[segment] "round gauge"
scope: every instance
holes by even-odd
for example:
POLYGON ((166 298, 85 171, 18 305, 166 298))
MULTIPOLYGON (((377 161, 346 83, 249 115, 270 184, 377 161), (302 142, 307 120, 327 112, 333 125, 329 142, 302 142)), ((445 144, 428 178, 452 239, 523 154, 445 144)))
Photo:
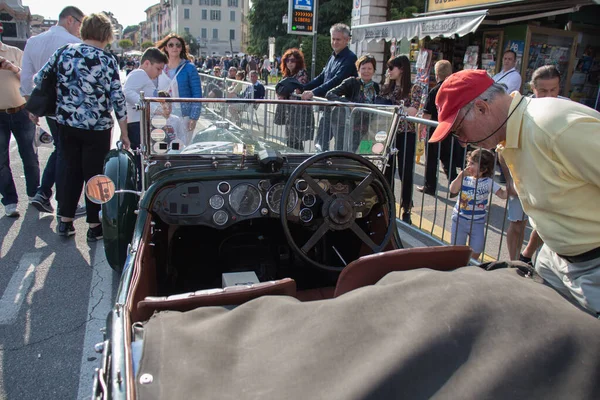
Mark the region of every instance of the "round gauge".
POLYGON ((312 210, 308 209, 309 208, 305 208, 301 210, 299 216, 301 221, 306 223, 310 222, 313 218, 313 214, 312 210))
POLYGON ((229 218, 228 213, 222 210, 218 210, 213 216, 213 220, 215 224, 221 226, 227 223, 229 218))
POLYGON ((267 191, 268 191, 271 186, 270 182, 267 180, 261 180, 258 184, 259 189, 266 192, 267 191))
POLYGON ((302 198, 302 200, 303 204, 307 207, 312 207, 316 202, 316 197, 314 194, 310 193, 306 193, 302 198))
POLYGON ((218 192, 222 194, 228 194, 231 188, 230 184, 227 182, 222 182, 220 183, 219 183, 217 188, 218 192))
POLYGON ((209 200, 209 204, 213 209, 217 210, 223 207, 225 201, 223 197, 219 195, 213 195, 209 200))
POLYGON ((308 184, 305 180, 301 179, 297 181, 296 182, 295 187, 298 192, 305 192, 308 188, 308 184))
POLYGON ((241 216, 245 216, 253 214, 260 208, 261 202, 261 194, 257 188, 249 184, 241 184, 232 189, 229 198, 230 205, 235 212, 241 216))
MULTIPOLYGON (((278 183, 271 187, 267 193, 266 197, 267 199, 267 204, 272 212, 278 214, 280 209, 281 199, 283 191, 285 185, 282 183, 278 183)), ((287 206, 287 213, 290 213, 294 209, 296 205, 298 200, 298 196, 296 191, 292 188, 289 198, 287 206)))

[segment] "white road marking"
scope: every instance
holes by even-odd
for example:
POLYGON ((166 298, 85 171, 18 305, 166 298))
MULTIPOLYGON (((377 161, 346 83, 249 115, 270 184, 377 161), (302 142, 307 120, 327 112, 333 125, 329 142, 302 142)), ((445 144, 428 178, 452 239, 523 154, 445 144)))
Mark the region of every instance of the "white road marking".
POLYGON ((113 271, 106 260, 103 243, 99 242, 96 249, 95 255, 92 261, 95 265, 93 268, 93 275, 90 286, 90 291, 88 307, 88 316, 89 320, 86 325, 85 335, 81 361, 78 395, 77 400, 90 399, 92 395, 92 386, 94 369, 100 367, 102 355, 95 352, 94 347, 95 344, 103 341, 103 335, 100 329, 106 326, 106 318, 112 306, 112 291, 113 271))
POLYGON ((14 323, 18 316, 20 308, 33 281, 35 268, 39 264, 41 257, 41 251, 34 253, 27 253, 23 255, 19 264, 12 276, 0 300, 0 325, 9 325, 14 323))

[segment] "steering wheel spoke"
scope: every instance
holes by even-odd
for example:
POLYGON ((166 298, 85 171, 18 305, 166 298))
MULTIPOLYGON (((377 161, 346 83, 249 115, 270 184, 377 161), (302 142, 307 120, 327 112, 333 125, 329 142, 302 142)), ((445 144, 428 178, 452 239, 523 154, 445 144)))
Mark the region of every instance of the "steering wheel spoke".
POLYGON ((304 179, 312 190, 325 202, 327 202, 331 200, 330 196, 326 193, 322 187, 309 175, 305 173, 301 175, 303 180, 304 179))
MULTIPOLYGON (((334 265, 328 265, 316 260, 317 254, 308 254, 324 237, 328 231, 339 232, 350 230, 374 252, 380 252, 391 240, 395 232, 395 203, 393 191, 382 173, 372 162, 360 155, 342 151, 327 151, 313 156, 303 162, 291 173, 281 195, 281 205, 287 204, 294 188, 294 183, 298 179, 304 179, 312 192, 324 202, 319 211, 323 214, 323 222, 311 235, 307 242, 301 246, 292 235, 288 222, 289 215, 284 212, 280 213, 280 219, 284 234, 292 250, 303 260, 307 263, 327 271, 339 272, 345 267, 334 265), (334 159, 341 158, 354 161, 370 171, 367 176, 355 187, 349 195, 329 195, 307 171, 313 166, 326 160, 334 159), (368 234, 355 222, 356 217, 357 203, 362 203, 367 186, 373 186, 378 198, 378 204, 390 210, 385 215, 385 222, 376 226, 386 226, 385 232, 379 245, 375 244, 368 234)), ((348 181, 355 179, 336 169, 331 169, 323 175, 339 175, 343 180, 346 175, 348 181)), ((327 252, 321 258, 329 260, 327 252)), ((328 163, 326 167, 330 167, 333 163, 328 163)), ((334 246, 334 251, 339 252, 334 246)))
POLYGON ((371 250, 375 253, 380 251, 379 246, 374 243, 370 238, 356 223, 357 222, 353 222, 350 228, 363 242, 364 243, 371 248, 371 250))
POLYGON ((362 194, 365 189, 373 182, 374 178, 375 178, 373 173, 371 172, 370 174, 365 177, 357 187, 350 193, 350 197, 355 201, 359 201, 362 194))
POLYGON ((305 254, 309 252, 317 243, 329 230, 329 224, 326 222, 324 222, 311 237, 305 244, 301 249, 305 254))

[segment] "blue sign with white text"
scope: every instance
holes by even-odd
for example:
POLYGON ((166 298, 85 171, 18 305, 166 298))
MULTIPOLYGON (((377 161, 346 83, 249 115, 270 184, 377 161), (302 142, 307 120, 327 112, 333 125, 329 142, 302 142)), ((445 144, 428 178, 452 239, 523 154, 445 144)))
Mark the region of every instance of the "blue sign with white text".
POLYGON ((294 0, 294 8, 295 10, 299 10, 312 11, 313 9, 313 0, 294 0))

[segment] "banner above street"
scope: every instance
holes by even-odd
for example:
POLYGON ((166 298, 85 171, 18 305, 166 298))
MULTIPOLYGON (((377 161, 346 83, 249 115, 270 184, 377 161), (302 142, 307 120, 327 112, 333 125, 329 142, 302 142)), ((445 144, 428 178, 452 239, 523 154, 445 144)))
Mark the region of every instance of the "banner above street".
POLYGON ((427 12, 442 11, 454 10, 461 9, 472 8, 483 5, 487 6, 497 4, 512 2, 519 2, 524 0, 512 0, 508 1, 504 0, 428 0, 427 12))
POLYGON ((469 12, 440 15, 370 24, 359 25, 352 28, 352 43, 363 41, 369 42, 375 40, 378 42, 382 39, 386 41, 417 38, 422 39, 428 36, 432 38, 439 37, 453 37, 454 35, 463 36, 476 30, 487 14, 487 10, 478 10, 469 12))

